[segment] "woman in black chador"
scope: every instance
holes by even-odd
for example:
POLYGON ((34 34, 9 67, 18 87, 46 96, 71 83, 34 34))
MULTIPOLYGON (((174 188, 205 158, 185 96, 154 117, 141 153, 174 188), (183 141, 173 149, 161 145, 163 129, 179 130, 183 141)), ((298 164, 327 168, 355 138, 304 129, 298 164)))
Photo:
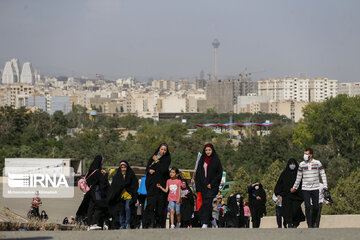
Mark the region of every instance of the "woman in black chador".
POLYGON ((196 171, 195 180, 195 184, 197 192, 200 192, 202 197, 202 204, 199 210, 199 218, 203 228, 207 228, 212 216, 212 202, 218 193, 223 171, 221 163, 212 144, 206 144, 204 147, 201 158, 199 161, 196 171))
POLYGON ((151 157, 148 162, 146 170, 146 180, 147 200, 147 204, 145 212, 147 220, 145 224, 147 228, 148 227, 165 227, 166 215, 165 211, 167 204, 167 194, 161 190, 155 185, 160 184, 164 188, 166 188, 166 182, 169 177, 169 167, 171 163, 171 156, 167 144, 163 143, 158 148, 151 157))
POLYGON ((97 155, 94 160, 91 164, 88 172, 85 177, 86 178, 86 182, 90 189, 84 196, 84 198, 77 212, 77 217, 85 216, 85 212, 87 212, 87 222, 90 227, 90 230, 94 230, 101 229, 103 225, 105 215, 107 214, 107 204, 106 197, 109 185, 107 173, 102 169, 102 164, 104 159, 101 155, 97 155))
POLYGON ((259 228, 260 226, 261 219, 265 214, 266 216, 266 194, 262 186, 263 185, 258 182, 249 185, 248 187, 249 201, 249 205, 251 213, 252 222, 253 224, 253 228, 259 228))
POLYGON ((303 198, 301 190, 301 183, 297 191, 293 193, 290 192, 290 190, 293 186, 297 176, 298 168, 298 164, 295 159, 291 158, 288 162, 286 167, 280 176, 275 187, 274 192, 278 198, 282 198, 282 202, 281 213, 285 220, 285 224, 289 228, 295 228, 299 225, 301 221, 305 221, 305 217, 302 211, 301 207, 302 201, 303 203, 303 198))
POLYGON ((137 198, 138 180, 133 170, 127 161, 121 161, 120 166, 117 171, 113 178, 108 196, 109 208, 110 214, 112 218, 112 228, 118 228, 120 223, 122 228, 130 228, 131 217, 134 218, 135 205, 137 198), (120 216, 122 216, 122 222, 120 217, 120 216))

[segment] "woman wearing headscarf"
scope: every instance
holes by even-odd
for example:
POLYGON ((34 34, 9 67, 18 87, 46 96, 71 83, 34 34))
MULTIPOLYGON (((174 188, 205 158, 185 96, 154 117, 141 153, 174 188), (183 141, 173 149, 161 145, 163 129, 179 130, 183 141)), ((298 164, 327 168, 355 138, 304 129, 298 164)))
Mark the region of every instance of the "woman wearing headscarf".
POLYGON ((260 226, 261 219, 265 214, 266 216, 266 194, 264 190, 262 185, 258 182, 256 182, 248 186, 249 200, 249 205, 251 213, 253 228, 259 228, 260 226))
POLYGON ((146 226, 149 227, 165 227, 165 222, 166 218, 165 211, 167 204, 167 194, 165 193, 156 186, 159 184, 164 188, 166 188, 166 182, 169 178, 169 167, 171 163, 171 156, 167 144, 161 144, 150 158, 147 165, 145 175, 146 173, 146 179, 145 183, 147 192, 147 205, 145 210, 147 219, 146 226))
POLYGON ((288 162, 285 169, 284 169, 279 178, 275 187, 274 192, 277 198, 282 198, 281 215, 284 217, 286 226, 289 228, 297 227, 301 221, 305 221, 305 217, 302 211, 301 206, 303 199, 301 189, 301 183, 296 192, 292 193, 290 191, 296 179, 297 175, 298 167, 299 165, 295 159, 291 158, 288 162))
POLYGON ((108 197, 109 207, 113 221, 113 228, 116 227, 116 222, 120 219, 120 227, 129 229, 130 227, 131 213, 133 209, 131 209, 134 205, 137 199, 138 180, 133 170, 127 161, 121 161, 120 166, 117 171, 112 180, 108 197), (119 219, 118 213, 120 213, 120 217, 119 219))
POLYGON ((82 203, 79 208, 77 212, 77 216, 85 216, 84 211, 88 212, 87 213, 87 222, 89 226, 89 230, 97 230, 102 228, 104 217, 107 211, 107 206, 106 197, 109 184, 108 179, 107 173, 102 169, 102 164, 104 159, 101 155, 97 155, 94 159, 90 166, 89 170, 85 176, 86 182, 90 189, 84 196, 82 203))
POLYGON ((181 222, 181 227, 184 228, 189 227, 191 224, 191 220, 194 210, 194 199, 192 191, 188 185, 189 184, 185 181, 187 180, 182 180, 181 191, 181 204, 180 208, 181 222))
POLYGON ((200 192, 202 197, 202 204, 199 210, 199 218, 203 228, 207 228, 212 216, 212 202, 218 193, 223 171, 221 163, 212 144, 206 144, 203 149, 201 158, 200 158, 197 169, 196 168, 195 183, 197 192, 200 192))
POLYGON ((244 227, 245 224, 244 217, 243 198, 240 193, 238 193, 229 197, 227 203, 229 210, 227 218, 227 227, 231 227, 236 228, 244 227))

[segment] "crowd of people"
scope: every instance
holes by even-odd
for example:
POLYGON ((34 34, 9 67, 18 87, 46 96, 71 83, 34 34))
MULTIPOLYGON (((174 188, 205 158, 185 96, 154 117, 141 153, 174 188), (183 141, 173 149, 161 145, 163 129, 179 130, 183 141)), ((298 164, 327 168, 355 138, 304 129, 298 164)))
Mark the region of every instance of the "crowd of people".
MULTIPOLYGON (((140 182, 127 161, 121 161, 117 170, 111 181, 108 180, 108 175, 102 168, 104 159, 101 155, 96 156, 81 184, 81 188, 84 192, 84 197, 73 221, 87 224, 89 230, 112 229, 165 228, 168 214, 169 216, 169 228, 190 228, 194 227, 209 228, 227 227, 240 228, 250 228, 250 219, 254 228, 259 228, 261 220, 266 213, 266 193, 261 183, 255 182, 248 186, 248 201, 246 201, 240 193, 230 195, 227 199, 226 205, 219 189, 223 171, 221 162, 212 144, 206 144, 196 164, 194 178, 189 182, 182 178, 178 168, 171 166, 171 156, 168 145, 164 143, 159 146, 149 158, 144 175, 140 182)), ((319 227, 321 212, 321 205, 318 200, 327 189, 327 183, 324 169, 320 161, 313 159, 313 151, 309 148, 304 151, 304 160, 299 165, 295 159, 290 159, 275 186, 273 198, 276 205, 277 221, 279 227, 292 228, 298 227, 301 221, 306 221, 300 205, 305 202, 306 219, 309 228, 319 227), (319 173, 322 178, 323 186, 319 180, 319 173)))

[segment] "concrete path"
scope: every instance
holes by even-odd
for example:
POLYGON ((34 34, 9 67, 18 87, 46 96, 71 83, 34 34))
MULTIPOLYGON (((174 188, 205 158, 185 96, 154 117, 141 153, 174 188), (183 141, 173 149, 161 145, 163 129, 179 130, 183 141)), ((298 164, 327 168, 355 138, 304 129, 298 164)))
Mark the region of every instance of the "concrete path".
POLYGON ((333 239, 340 240, 358 240, 360 235, 360 229, 176 229, 172 230, 168 229, 154 229, 152 230, 128 230, 106 231, 91 231, 93 232, 79 231, 49 232, 0 232, 0 238, 5 239, 38 239, 42 240, 51 239, 61 239, 65 240, 72 239, 80 240, 97 239, 101 240, 114 239, 139 240, 188 240, 192 239, 201 240, 208 240, 239 239, 243 240, 247 239, 256 240, 311 240, 329 240, 333 239))

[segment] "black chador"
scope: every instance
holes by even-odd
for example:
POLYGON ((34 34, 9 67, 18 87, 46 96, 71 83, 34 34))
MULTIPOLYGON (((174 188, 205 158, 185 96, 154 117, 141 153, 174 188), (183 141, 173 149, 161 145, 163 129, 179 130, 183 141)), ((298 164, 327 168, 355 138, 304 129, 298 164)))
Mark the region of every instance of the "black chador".
POLYGON ((228 198, 227 205, 229 209, 227 213, 226 220, 226 226, 229 227, 237 228, 244 227, 245 223, 244 218, 243 199, 243 198, 239 193, 236 194, 228 198))
MULTIPOLYGON (((124 210, 124 203, 121 199, 121 195, 124 189, 131 195, 130 207, 132 208, 132 212, 134 212, 134 207, 137 199, 138 181, 137 177, 136 177, 135 173, 127 161, 121 161, 120 165, 122 164, 126 165, 127 169, 125 173, 125 179, 120 167, 118 168, 116 173, 113 178, 108 195, 109 211, 113 219, 112 228, 118 228, 119 214, 122 214, 124 210)), ((134 216, 131 217, 134 218, 134 216)))
POLYGON ((164 188, 166 188, 166 182, 169 178, 169 169, 171 162, 171 156, 167 144, 161 144, 150 158, 147 165, 146 170, 146 178, 147 200, 147 205, 145 210, 145 214, 144 218, 146 218, 145 227, 165 227, 166 217, 166 213, 165 211, 167 203, 167 194, 160 190, 156 185, 159 184, 164 188), (162 157, 159 153, 160 148, 166 146, 166 152, 162 157), (156 171, 152 174, 149 173, 150 169, 156 171), (156 160, 153 159, 153 156, 157 156, 156 160))
POLYGON ((208 224, 211 219, 212 213, 212 202, 218 193, 223 171, 221 163, 212 144, 206 144, 203 150, 201 158, 199 161, 196 171, 195 182, 197 192, 201 192, 203 203, 199 211, 199 217, 201 224, 208 224), (205 150, 209 146, 212 150, 212 154, 209 156, 206 155, 205 150), (210 184, 211 188, 206 187, 210 184))
POLYGON ((275 187, 274 192, 276 196, 280 195, 282 198, 282 202, 281 213, 285 220, 285 224, 289 227, 297 227, 301 221, 305 221, 305 217, 302 211, 301 207, 302 201, 303 203, 303 198, 301 190, 301 182, 299 187, 295 193, 291 193, 290 190, 293 186, 296 179, 297 174, 298 170, 298 164, 295 159, 291 158, 288 162, 286 167, 281 174, 279 178, 275 187), (291 167, 294 169, 290 169, 290 165, 295 165, 295 167, 291 167))

